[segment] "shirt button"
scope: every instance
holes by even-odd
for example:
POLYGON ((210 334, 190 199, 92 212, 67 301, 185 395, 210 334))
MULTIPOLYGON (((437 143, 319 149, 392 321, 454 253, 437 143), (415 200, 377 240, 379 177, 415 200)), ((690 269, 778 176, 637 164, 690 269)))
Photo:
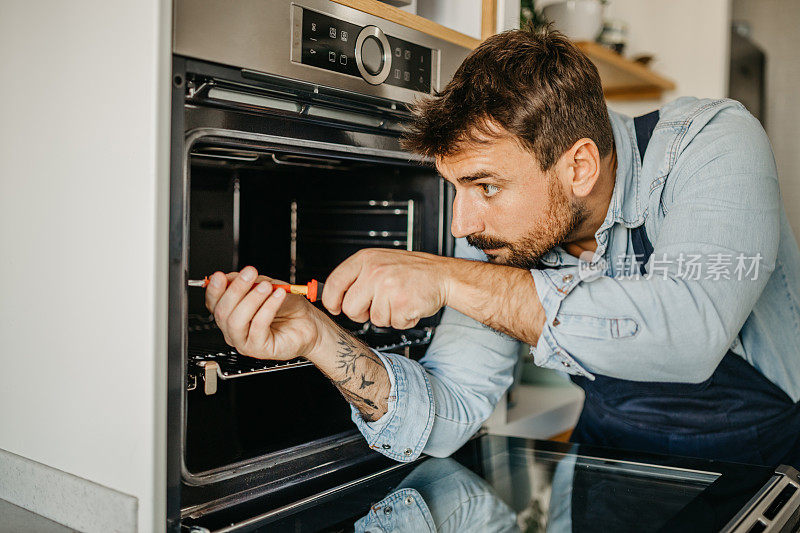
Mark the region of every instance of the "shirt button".
POLYGON ((391 446, 388 444, 384 444, 383 443, 382 448, 386 450, 391 449, 391 446))
POLYGON ((406 448, 403 452, 404 455, 407 456, 411 456, 413 452, 410 448, 406 448))
POLYGON ((390 505, 388 505, 383 508, 384 514, 391 514, 393 510, 391 506, 390 505))
POLYGON ((552 323, 553 326, 558 326, 560 323, 560 321, 556 318, 555 317, 552 323))
POLYGON ((405 502, 407 505, 411 505, 415 502, 414 501, 413 497, 409 496, 407 498, 406 496, 405 502))
POLYGON ((570 363, 566 361, 562 361, 562 365, 565 367, 569 368, 570 367, 570 363))
POLYGON ((566 274, 568 275, 564 275, 562 279, 563 279, 564 282, 568 282, 572 280, 573 279, 573 275, 571 274, 566 274))

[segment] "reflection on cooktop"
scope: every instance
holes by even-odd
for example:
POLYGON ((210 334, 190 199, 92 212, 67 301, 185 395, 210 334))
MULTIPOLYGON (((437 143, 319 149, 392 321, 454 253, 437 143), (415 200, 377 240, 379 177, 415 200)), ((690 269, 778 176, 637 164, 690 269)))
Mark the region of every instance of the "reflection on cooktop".
POLYGON ((275 518, 263 531, 410 531, 466 532, 505 531, 536 532, 584 532, 695 531, 719 531, 772 476, 774 470, 764 467, 671 457, 558 443, 492 436, 484 436, 469 443, 451 458, 427 458, 413 465, 399 465, 390 472, 357 483, 317 500, 301 512, 273 513, 275 518))
POLYGON ((603 531, 624 532, 657 531, 719 476, 713 473, 689 472, 654 466, 629 464, 556 453, 511 449, 490 457, 483 478, 453 459, 429 459, 407 476, 394 491, 372 506, 366 516, 356 522, 354 531, 436 531, 440 532, 497 531, 549 532, 556 531, 603 531))

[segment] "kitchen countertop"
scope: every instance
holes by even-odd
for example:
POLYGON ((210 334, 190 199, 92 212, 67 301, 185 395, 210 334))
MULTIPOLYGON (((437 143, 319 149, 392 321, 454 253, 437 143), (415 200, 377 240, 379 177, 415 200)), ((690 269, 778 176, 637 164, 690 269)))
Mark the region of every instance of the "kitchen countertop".
POLYGON ((0 533, 73 533, 75 530, 62 525, 41 516, 37 514, 12 504, 4 500, 0 499, 0 517, 2 517, 2 521, 0 521, 0 533))

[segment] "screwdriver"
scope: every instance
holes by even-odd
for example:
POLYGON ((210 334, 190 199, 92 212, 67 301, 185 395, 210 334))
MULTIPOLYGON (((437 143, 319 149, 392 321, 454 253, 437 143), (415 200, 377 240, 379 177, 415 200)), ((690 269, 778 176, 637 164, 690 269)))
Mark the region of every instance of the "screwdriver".
MULTIPOLYGON (((296 294, 304 296, 311 302, 317 302, 321 297, 324 285, 325 284, 313 279, 305 285, 297 285, 281 284, 271 283, 273 290, 280 288, 284 289, 288 294, 296 294)), ((208 275, 201 280, 188 280, 186 284, 190 287, 197 287, 204 288, 208 286, 210 280, 208 275)))

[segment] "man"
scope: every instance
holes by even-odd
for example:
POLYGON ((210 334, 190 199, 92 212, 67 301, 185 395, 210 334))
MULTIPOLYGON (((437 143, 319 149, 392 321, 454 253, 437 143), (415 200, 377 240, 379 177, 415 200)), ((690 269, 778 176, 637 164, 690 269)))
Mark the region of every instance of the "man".
POLYGON ((276 359, 305 356, 328 376, 353 406, 354 420, 372 447, 399 461, 413 460, 422 452, 443 457, 453 452, 480 427, 510 383, 518 339, 531 345, 536 364, 565 371, 586 391, 585 407, 572 439, 579 442, 772 465, 782 462, 800 466, 800 255, 782 209, 774 161, 767 138, 759 123, 736 101, 683 98, 637 121, 607 110, 596 68, 566 39, 556 32, 506 31, 487 40, 467 58, 443 92, 419 105, 407 147, 435 158, 437 169, 456 189, 451 229, 459 258, 386 250, 363 250, 345 261, 328 277, 321 302, 331 313, 402 329, 447 307, 432 344, 420 363, 367 349, 307 302, 261 282, 251 292, 257 273, 249 266, 236 276, 213 275, 206 299, 229 343, 248 356, 276 359))

